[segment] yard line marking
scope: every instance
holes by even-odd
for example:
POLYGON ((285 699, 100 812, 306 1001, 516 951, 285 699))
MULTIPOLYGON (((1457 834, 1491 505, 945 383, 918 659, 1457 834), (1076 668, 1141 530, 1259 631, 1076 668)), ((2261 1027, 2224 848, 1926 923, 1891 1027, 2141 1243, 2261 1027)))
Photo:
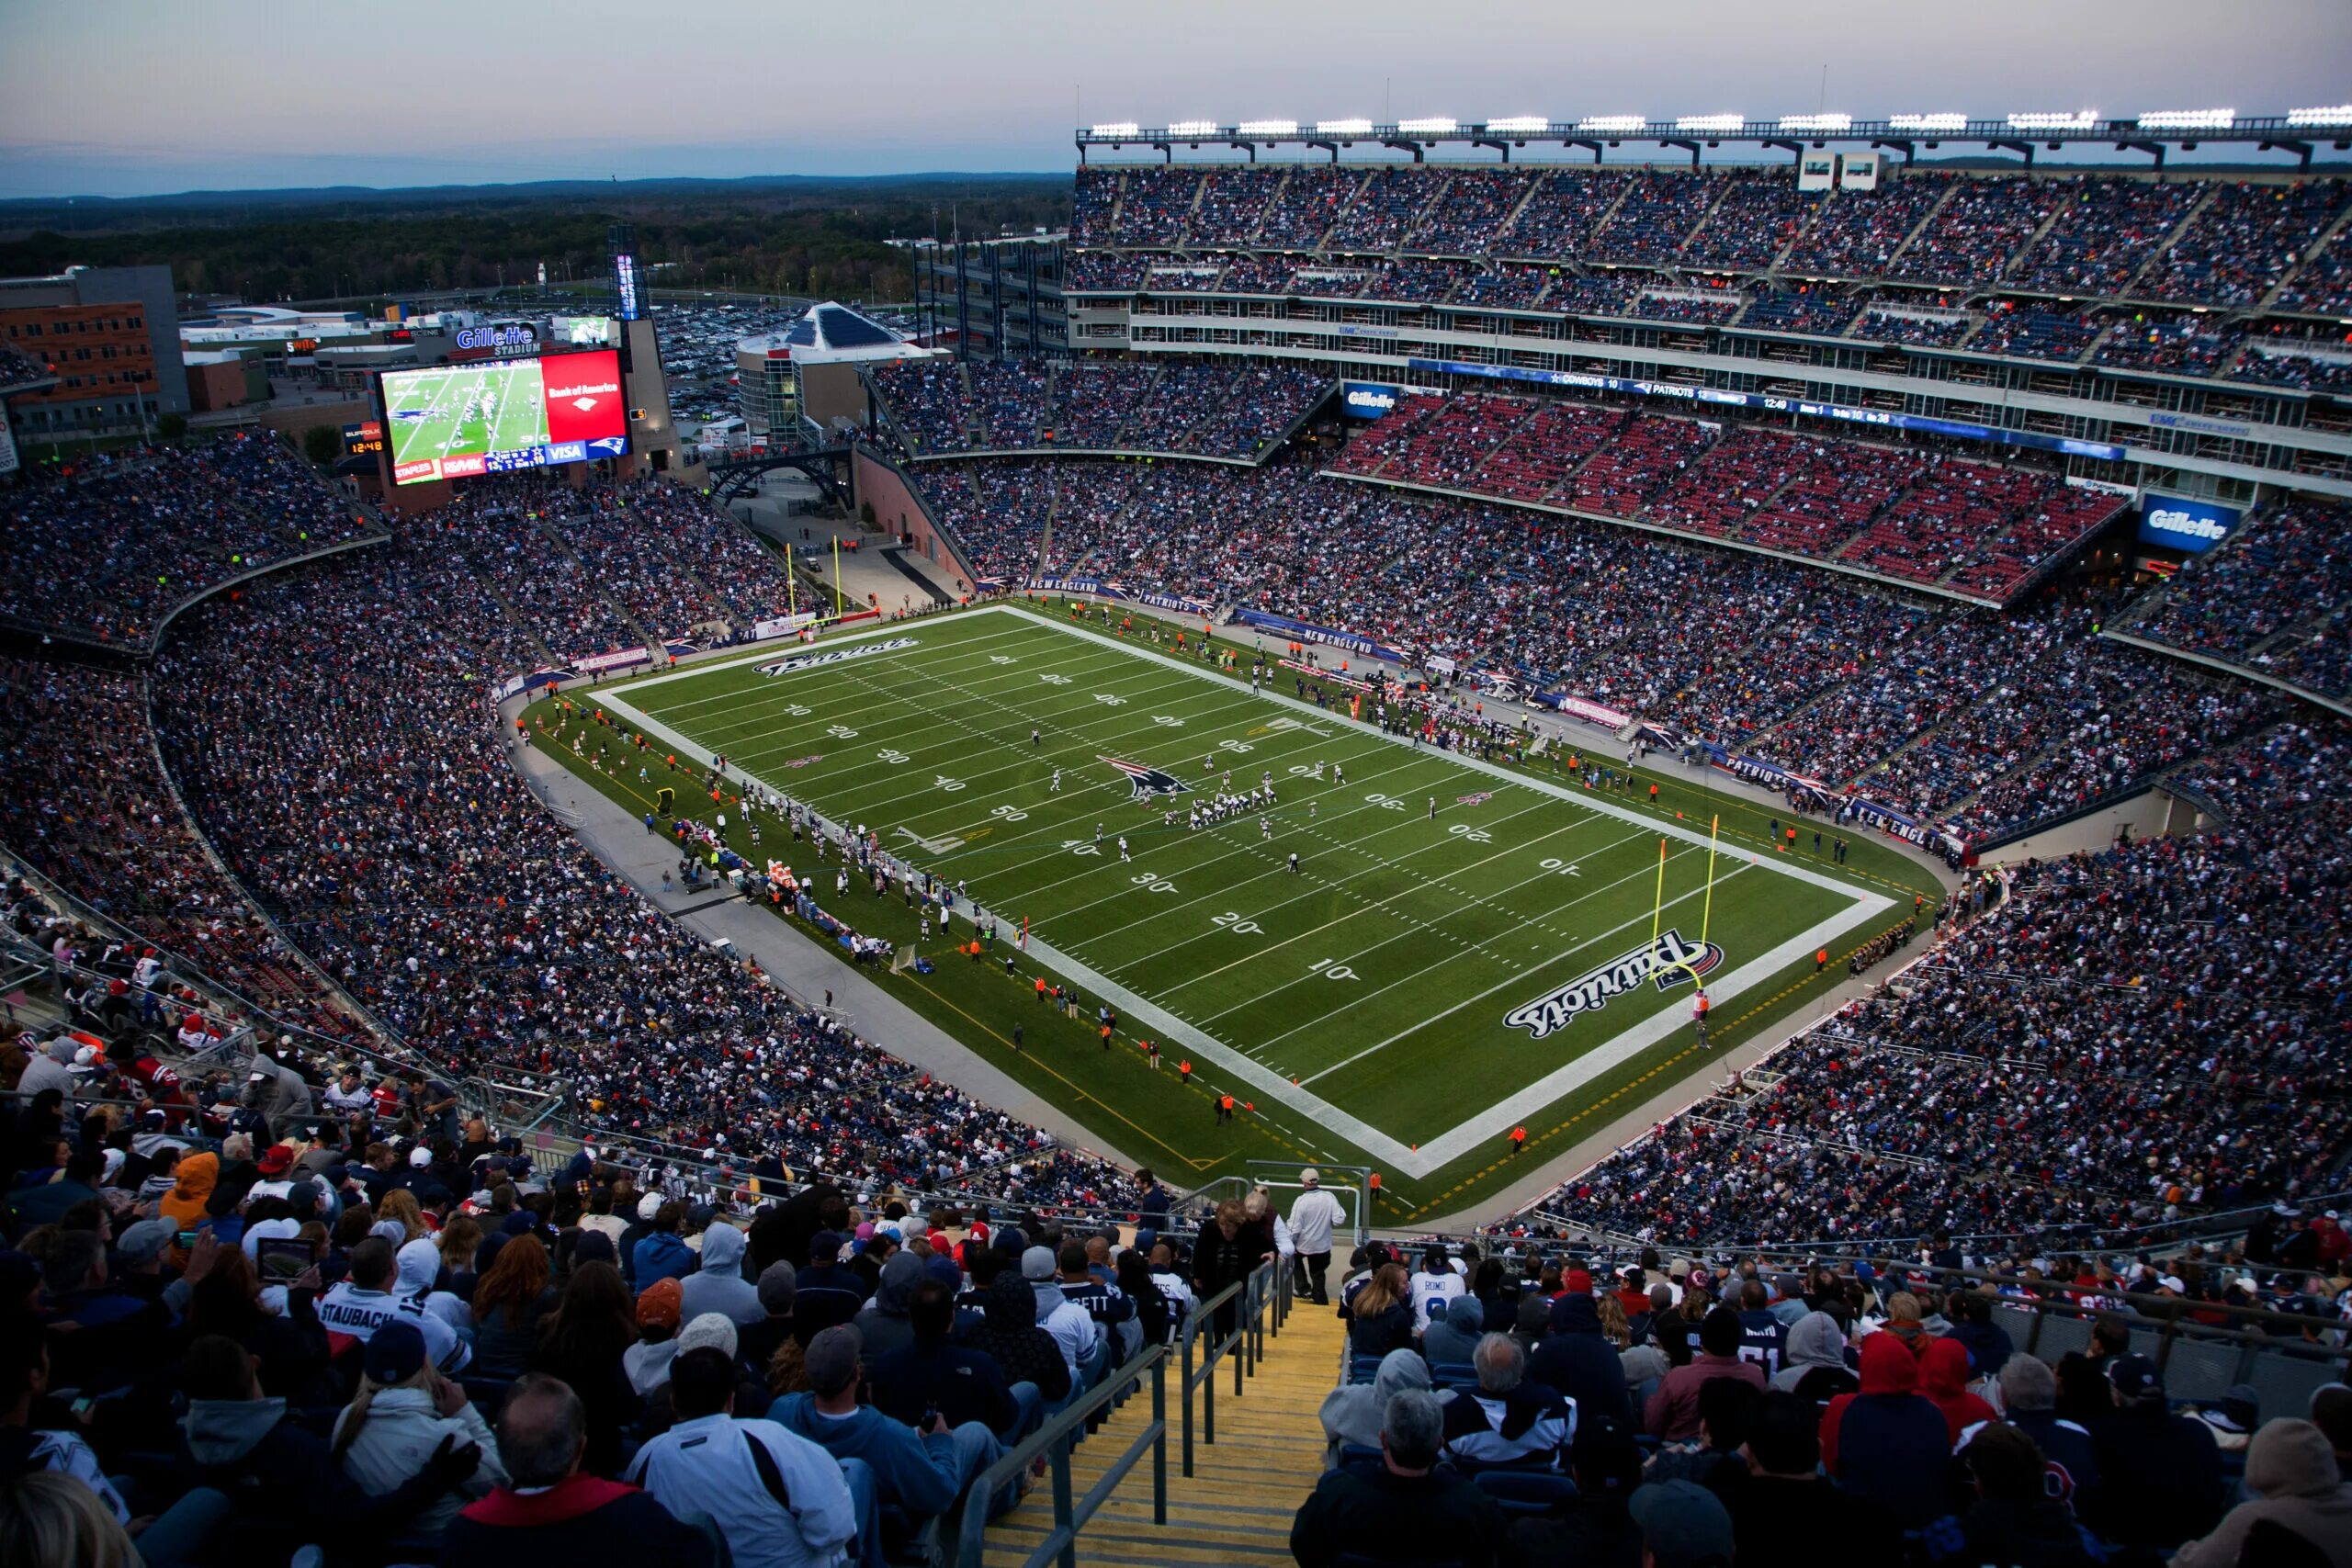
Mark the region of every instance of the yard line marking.
MULTIPOLYGON (((1416 1149, 1217 1039, 1033 933, 1031 957, 1080 984, 1149 1032, 1230 1075, 1261 1098, 1283 1103, 1366 1152, 1385 1169, 1424 1178, 1532 1113, 1681 1026, 1678 1010, 1668 1006, 1498 1104, 1474 1113, 1416 1149)), ((1895 901, 1796 866, 1776 863, 1753 851, 1720 847, 1719 858, 1736 866, 1761 867, 1826 889, 1849 902, 1847 908, 1709 984, 1710 996, 1725 1001, 1769 978, 1797 957, 1889 907, 1895 901)), ((1656 818, 1575 788, 1524 775, 1458 751, 1430 750, 1430 761, 1502 780, 1699 847, 1708 843, 1704 835, 1684 824, 1656 818)), ((1006 615, 1213 683, 1227 678, 1156 650, 1116 643, 1008 604, 994 604, 969 612, 971 616, 1006 615)), ((709 760, 707 750, 617 698, 607 705, 635 716, 647 732, 661 734, 686 756, 709 760)), ((1323 724, 1332 717, 1314 705, 1268 688, 1259 697, 1323 724)), ((828 647, 902 633, 903 622, 826 642, 828 647)), ((1417 755, 1425 748, 1368 728, 1363 735, 1417 755)), ((710 665, 632 683, 639 686, 708 672, 710 665)), ((738 665, 775 657, 772 649, 730 663, 738 665)), ((784 795, 752 774, 748 781, 784 795)), ((1509 984, 1530 982, 1524 970, 1509 984)))
MULTIPOLYGON (((1582 952, 1610 941, 1623 931, 1639 927, 1642 918, 1637 914, 1614 927, 1581 940, 1529 969, 1521 971, 1492 987, 1419 1021, 1306 1078, 1304 1082, 1314 1082, 1435 1025, 1462 1010, 1474 1005, 1496 992, 1517 986, 1540 983, 1539 971, 1554 968, 1582 952)), ((1694 889, 1668 901, 1665 907, 1671 908, 1701 896, 1704 889, 1694 889)), ((1649 874, 1649 867, 1641 870, 1611 886, 1649 874)), ((1718 879, 1717 886, 1733 879, 1729 876, 1718 879)))
MULTIPOLYGON (((1376 912, 1397 899, 1427 891, 1427 884, 1415 884, 1376 901, 1369 901, 1321 925, 1262 946, 1245 955, 1219 967, 1188 978, 1170 988, 1171 992, 1212 977, 1246 963, 1268 956, 1297 942, 1302 941, 1363 915, 1376 912)), ((1538 837, 1527 845, 1513 844, 1457 869, 1466 871, 1522 852, 1526 848, 1542 843, 1562 832, 1572 831, 1589 824, 1589 818, 1586 821, 1564 825, 1538 837)), ((1303 893, 1250 914, 1250 919, 1262 920, 1267 916, 1316 895, 1303 893)), ((1392 860, 1324 885, 1336 890, 1349 881, 1381 870, 1396 868, 1399 863, 1392 860)), ((1444 848, 1455 842, 1451 837, 1445 837, 1414 850, 1405 852, 1400 860, 1431 850, 1444 848)), ((1537 876, 1509 885, 1492 896, 1498 897, 1525 884, 1551 874, 1538 872, 1537 876)), ((1453 912, 1460 912, 1487 902, 1483 897, 1457 904, 1453 912)), ((1204 938, 1198 936, 1160 950, 1155 955, 1161 955, 1204 938)), ((1620 840, 1594 853, 1602 853, 1630 840, 1620 840)), ((1426 926, 1436 922, 1416 921, 1410 923, 1426 926)), ((1218 933, 1213 932, 1204 934, 1210 937, 1218 933)), ((1222 1011, 1215 1017, 1226 1016, 1222 1011)), ((1238 1010, 1227 1009, 1226 1012, 1238 1010)))

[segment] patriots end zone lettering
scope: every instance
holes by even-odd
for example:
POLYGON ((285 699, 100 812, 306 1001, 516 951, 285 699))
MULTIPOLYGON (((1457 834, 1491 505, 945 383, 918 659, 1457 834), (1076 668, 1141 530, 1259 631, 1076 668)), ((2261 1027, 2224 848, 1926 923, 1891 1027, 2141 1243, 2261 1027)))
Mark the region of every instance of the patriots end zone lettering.
POLYGON ((1702 976, 1719 968, 1724 954, 1719 944, 1690 942, 1678 930, 1668 930, 1653 942, 1635 948, 1541 997, 1512 1010, 1503 1021, 1508 1027, 1526 1028, 1537 1042, 1565 1027, 1581 1013, 1599 1010, 1615 997, 1630 992, 1649 979, 1660 992, 1690 980, 1693 972, 1702 976))
POLYGON ((917 639, 910 636, 887 640, 798 656, 760 666, 759 671, 762 675, 774 677, 809 668, 918 646, 917 639))

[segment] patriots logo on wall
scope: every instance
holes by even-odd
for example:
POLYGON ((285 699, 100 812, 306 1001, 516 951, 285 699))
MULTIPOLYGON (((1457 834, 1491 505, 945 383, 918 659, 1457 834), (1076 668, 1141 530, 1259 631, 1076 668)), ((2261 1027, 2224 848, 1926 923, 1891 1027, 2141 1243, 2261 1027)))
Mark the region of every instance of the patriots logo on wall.
POLYGON ((1189 786, 1175 775, 1165 771, 1105 756, 1099 756, 1098 760, 1104 761, 1128 777, 1133 788, 1133 799, 1142 801, 1188 792, 1189 786))

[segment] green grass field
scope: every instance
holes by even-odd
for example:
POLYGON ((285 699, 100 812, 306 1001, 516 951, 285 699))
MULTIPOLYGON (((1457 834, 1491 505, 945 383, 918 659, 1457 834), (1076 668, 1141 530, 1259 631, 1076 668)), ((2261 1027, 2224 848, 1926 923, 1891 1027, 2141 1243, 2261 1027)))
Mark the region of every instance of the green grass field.
MULTIPOLYGON (((1904 918, 1933 878, 1889 848, 1858 840, 1847 866, 1813 855, 1809 823, 1793 856, 1768 847, 1768 810, 1712 795, 1675 768, 1640 774, 1631 790, 1590 789, 1578 774, 1420 748, 1298 697, 1290 681, 1267 693, 1166 648, 1009 605, 918 621, 627 682, 589 699, 658 748, 637 752, 602 728, 605 771, 582 768, 566 735, 552 747, 582 777, 641 813, 665 782, 706 821, 717 807, 660 758, 728 756, 730 772, 808 804, 829 819, 874 828, 890 852, 967 890, 1004 935, 984 964, 933 942, 934 975, 883 976, 886 984, 1130 1153, 1193 1184, 1251 1156, 1368 1164, 1383 1172, 1386 1223, 1471 1201, 1507 1165, 1509 1129, 1526 1124, 1536 1158, 1705 1060, 1694 1043, 1688 977, 1647 964, 1655 921, 1707 973, 1718 1047, 1787 1017, 1839 977, 1850 948, 1904 918), (1229 777, 1238 794, 1271 777, 1278 803, 1194 830, 1184 820, 1229 777), (1034 973, 1076 986, 1086 1017, 1069 1021, 1035 1003, 1034 973), (1092 1009, 1106 1001, 1120 1016, 1115 1050, 1101 1050, 1092 1009), (1250 1109, 1230 1127, 1217 1122, 1210 1098, 1227 1089, 1250 1109), (1014 980, 1003 971, 1024 917, 1032 933, 1014 980), (1163 1070, 1147 1071, 1136 1041, 1161 1043, 1163 1070), (812 652, 824 661, 764 672, 812 652), (1816 980, 1816 948, 1837 961, 1816 980)), ((855 883, 838 898, 828 868, 819 903, 859 931, 911 942, 914 917, 855 883)), ((738 851, 808 874, 816 863, 769 818, 755 851, 729 812, 738 851)), ((561 716, 541 703, 533 721, 550 729, 561 716)))
POLYGON ((549 438, 544 406, 541 367, 535 359, 455 366, 402 378, 387 408, 394 463, 524 450, 547 445, 549 438), (487 416, 479 412, 478 395, 486 390, 493 400, 487 416))

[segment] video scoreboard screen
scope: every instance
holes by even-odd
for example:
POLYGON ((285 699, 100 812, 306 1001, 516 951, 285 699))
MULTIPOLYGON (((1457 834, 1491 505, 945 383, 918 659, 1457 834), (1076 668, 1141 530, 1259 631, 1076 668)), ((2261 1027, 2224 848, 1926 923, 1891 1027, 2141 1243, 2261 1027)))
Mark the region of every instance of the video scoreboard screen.
POLYGON ((628 452, 628 421, 618 355, 609 350, 383 372, 379 381, 396 486, 620 457, 628 452))

